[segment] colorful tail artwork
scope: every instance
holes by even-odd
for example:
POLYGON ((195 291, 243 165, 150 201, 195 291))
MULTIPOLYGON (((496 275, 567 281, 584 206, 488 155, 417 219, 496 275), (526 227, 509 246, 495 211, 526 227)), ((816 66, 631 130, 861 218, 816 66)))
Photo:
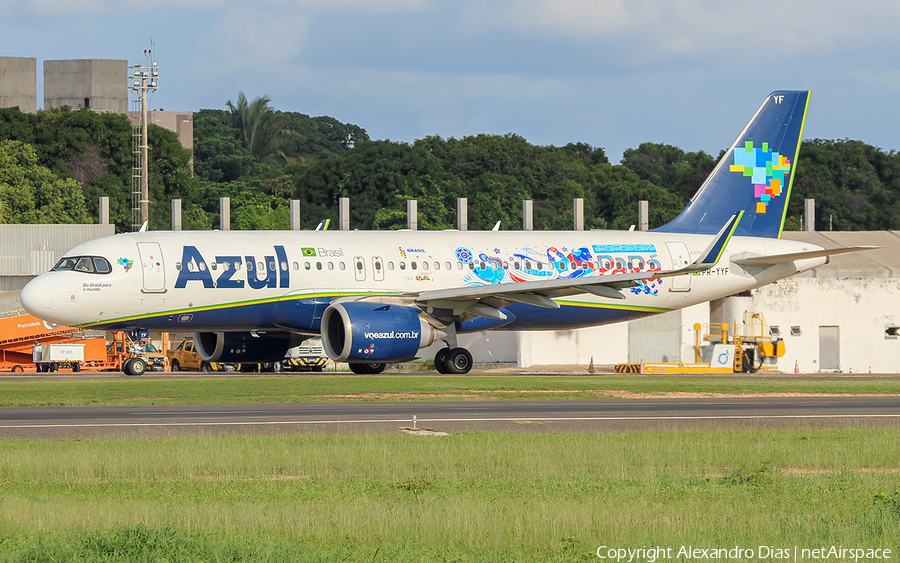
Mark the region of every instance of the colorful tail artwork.
POLYGON ((671 222, 655 230, 661 232, 715 234, 732 215, 744 211, 743 217, 734 233, 739 236, 780 237, 783 229, 810 96, 810 91, 777 91, 771 93, 684 210, 671 222))

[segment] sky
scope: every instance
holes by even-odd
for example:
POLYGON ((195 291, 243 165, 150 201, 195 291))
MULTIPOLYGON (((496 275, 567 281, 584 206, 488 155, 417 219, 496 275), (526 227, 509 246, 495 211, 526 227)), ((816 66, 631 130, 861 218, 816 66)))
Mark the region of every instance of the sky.
POLYGON ((375 0, 155 0, 0 0, 0 56, 36 57, 38 67, 38 107, 42 106, 42 61, 68 59, 122 59, 141 64, 152 39, 160 70, 159 89, 152 96, 151 109, 179 110, 222 109, 242 91, 249 99, 267 94, 275 109, 330 117, 365 128, 371 138, 408 142, 431 135, 460 138, 468 135, 513 133, 538 146, 581 142, 604 148, 611 162, 619 163, 623 152, 644 142, 667 143, 688 151, 704 150, 714 156, 729 146, 771 90, 812 89, 805 139, 857 139, 888 151, 900 149, 900 2, 889 0, 375 0))

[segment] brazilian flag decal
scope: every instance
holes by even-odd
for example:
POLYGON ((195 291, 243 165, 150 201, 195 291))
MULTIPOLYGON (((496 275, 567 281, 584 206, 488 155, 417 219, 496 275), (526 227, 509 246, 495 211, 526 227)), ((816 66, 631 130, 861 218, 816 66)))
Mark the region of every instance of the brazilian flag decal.
POLYGON ((316 252, 314 248, 309 248, 305 247, 301 249, 302 251, 303 256, 308 257, 314 257, 316 256, 316 252))

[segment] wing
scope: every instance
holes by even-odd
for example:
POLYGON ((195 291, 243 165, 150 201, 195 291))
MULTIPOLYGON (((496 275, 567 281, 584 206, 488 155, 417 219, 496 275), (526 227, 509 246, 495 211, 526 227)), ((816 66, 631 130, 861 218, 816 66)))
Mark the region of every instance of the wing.
POLYGON ((798 260, 820 257, 881 248, 877 246, 854 246, 852 247, 842 247, 812 251, 770 255, 751 255, 748 253, 742 253, 738 255, 732 256, 731 261, 739 265, 760 266, 766 266, 798 260))
POLYGON ((621 289, 639 285, 641 280, 669 277, 703 271, 712 268, 721 256, 743 213, 741 213, 733 216, 722 228, 707 248, 696 261, 683 268, 607 275, 596 275, 573 279, 563 279, 468 286, 401 294, 364 297, 360 300, 400 304, 417 307, 442 323, 461 322, 478 316, 505 321, 506 316, 501 309, 513 303, 523 303, 546 308, 560 308, 554 298, 587 293, 610 299, 624 299, 621 289))

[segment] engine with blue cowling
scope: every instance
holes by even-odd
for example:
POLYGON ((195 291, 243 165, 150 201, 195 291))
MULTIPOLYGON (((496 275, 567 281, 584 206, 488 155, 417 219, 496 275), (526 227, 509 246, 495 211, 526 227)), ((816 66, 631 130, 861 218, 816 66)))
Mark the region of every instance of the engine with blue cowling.
POLYGON ((302 340, 301 336, 289 333, 272 332, 255 334, 248 332, 203 332, 194 334, 194 341, 196 350, 200 357, 207 361, 228 363, 259 363, 274 362, 282 360, 289 349, 300 344, 302 340))
POLYGON ((324 350, 332 360, 340 362, 397 362, 409 360, 415 357, 419 349, 430 345, 439 337, 439 333, 429 324, 420 318, 416 309, 404 306, 358 301, 331 304, 324 312, 321 321, 321 332, 324 350))

